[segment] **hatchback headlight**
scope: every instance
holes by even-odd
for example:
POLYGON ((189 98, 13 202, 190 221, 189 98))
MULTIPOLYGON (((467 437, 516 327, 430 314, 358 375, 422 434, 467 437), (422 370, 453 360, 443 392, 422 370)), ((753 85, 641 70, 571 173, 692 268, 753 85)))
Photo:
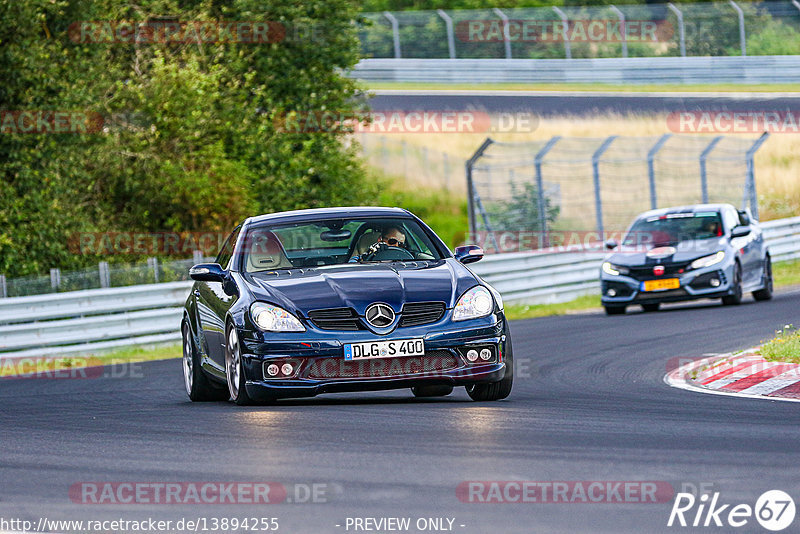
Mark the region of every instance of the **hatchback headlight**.
POLYGON ((281 332, 304 332, 305 328, 299 320, 292 314, 280 307, 261 302, 256 302, 251 305, 250 311, 253 321, 257 327, 264 331, 281 332))
POLYGON ((482 286, 475 286, 464 293, 459 299, 453 311, 453 320, 458 321, 483 317, 489 315, 492 311, 495 303, 489 290, 482 286))
POLYGON ((697 269, 711 266, 721 262, 725 257, 725 251, 719 251, 717 253, 696 259, 689 265, 693 269, 697 269))
POLYGON ((617 276, 621 274, 625 275, 629 273, 628 269, 624 267, 615 265, 609 262, 604 262, 602 265, 602 269, 604 273, 614 276, 617 276))

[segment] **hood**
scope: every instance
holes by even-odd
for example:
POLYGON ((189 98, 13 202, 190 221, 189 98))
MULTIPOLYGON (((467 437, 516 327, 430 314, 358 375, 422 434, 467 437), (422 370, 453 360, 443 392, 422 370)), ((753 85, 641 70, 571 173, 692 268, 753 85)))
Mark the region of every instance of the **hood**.
POLYGON ((628 247, 622 246, 616 251, 606 256, 605 260, 617 265, 623 266, 656 265, 661 264, 688 263, 698 258, 712 254, 720 250, 725 250, 729 247, 725 238, 714 237, 716 238, 685 241, 672 246, 674 253, 668 254, 671 250, 665 250, 660 254, 656 254, 667 247, 661 246, 657 247, 651 246, 644 250, 640 247, 628 247))
POLYGON ((444 301, 449 309, 453 307, 457 298, 465 291, 479 282, 466 267, 453 259, 446 260, 365 264, 346 264, 333 266, 242 274, 256 300, 270 302, 306 316, 310 310, 330 308, 351 307, 360 315, 374 302, 388 303, 398 313, 405 302, 444 301))

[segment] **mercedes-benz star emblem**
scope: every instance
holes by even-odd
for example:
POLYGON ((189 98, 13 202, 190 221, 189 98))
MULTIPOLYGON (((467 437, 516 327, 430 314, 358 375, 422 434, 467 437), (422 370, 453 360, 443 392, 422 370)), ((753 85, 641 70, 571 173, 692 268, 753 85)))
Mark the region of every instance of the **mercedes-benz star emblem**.
POLYGON ((381 328, 389 326, 395 320, 395 313, 389 305, 382 303, 376 303, 371 305, 366 309, 365 316, 367 321, 374 327, 381 328))

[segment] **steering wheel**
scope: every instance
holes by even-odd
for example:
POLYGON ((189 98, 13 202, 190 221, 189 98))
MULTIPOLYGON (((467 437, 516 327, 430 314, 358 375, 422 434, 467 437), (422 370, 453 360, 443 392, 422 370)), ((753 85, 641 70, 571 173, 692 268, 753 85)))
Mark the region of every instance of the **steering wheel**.
POLYGON ((391 246, 383 242, 373 244, 368 251, 361 255, 360 261, 397 261, 414 260, 415 258, 411 252, 403 248, 395 246, 391 246))

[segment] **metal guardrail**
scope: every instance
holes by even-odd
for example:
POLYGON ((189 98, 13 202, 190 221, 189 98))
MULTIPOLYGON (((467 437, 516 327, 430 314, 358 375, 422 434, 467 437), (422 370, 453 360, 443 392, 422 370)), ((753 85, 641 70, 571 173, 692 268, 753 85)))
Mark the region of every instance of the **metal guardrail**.
MULTIPOLYGON (((183 304, 190 290, 192 282, 173 282, 35 296, 0 299, 0 358, 36 357, 91 353, 129 345, 141 345, 180 341, 179 327, 183 304)), ((491 255, 474 265, 474 270, 501 292, 508 303, 544 303, 566 301, 582 295, 597 293, 599 289, 599 263, 605 252, 599 243, 589 250, 574 252, 526 252, 491 255)), ((800 217, 761 223, 775 262, 800 258, 800 217)))
POLYGON ((348 73, 350 77, 367 81, 445 83, 575 83, 646 84, 669 83, 699 84, 708 82, 711 75, 715 83, 744 83, 753 84, 800 83, 800 56, 731 56, 727 57, 660 57, 638 58, 560 59, 363 59, 348 73))

